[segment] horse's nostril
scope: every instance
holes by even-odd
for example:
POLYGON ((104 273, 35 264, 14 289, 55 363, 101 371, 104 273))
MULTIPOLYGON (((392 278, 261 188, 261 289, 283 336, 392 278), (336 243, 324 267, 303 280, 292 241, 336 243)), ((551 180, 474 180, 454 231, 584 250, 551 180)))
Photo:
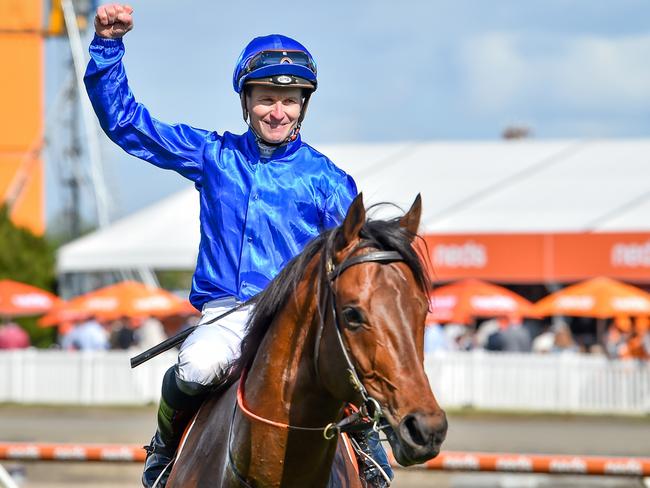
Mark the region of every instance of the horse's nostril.
POLYGON ((428 441, 422 434, 421 429, 415 416, 409 414, 404 420, 404 425, 413 443, 422 446, 427 445, 428 441))
POLYGON ((445 438, 447 433, 448 427, 448 423, 446 415, 444 415, 438 429, 438 437, 442 438, 441 439, 441 443, 445 438))

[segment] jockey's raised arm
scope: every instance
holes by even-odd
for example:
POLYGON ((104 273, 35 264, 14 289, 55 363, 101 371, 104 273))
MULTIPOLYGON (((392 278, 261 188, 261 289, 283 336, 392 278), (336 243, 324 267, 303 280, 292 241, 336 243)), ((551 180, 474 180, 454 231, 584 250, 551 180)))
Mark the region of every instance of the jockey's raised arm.
POLYGON ((84 80, 89 97, 102 128, 109 138, 130 154, 162 168, 174 170, 197 184, 201 184, 202 163, 203 159, 202 152, 205 139, 210 136, 210 132, 182 124, 167 124, 153 118, 145 106, 137 102, 130 88, 122 60, 125 50, 122 37, 133 28, 132 7, 112 4, 98 7, 95 19, 96 34, 90 47, 91 58, 87 68, 84 80))

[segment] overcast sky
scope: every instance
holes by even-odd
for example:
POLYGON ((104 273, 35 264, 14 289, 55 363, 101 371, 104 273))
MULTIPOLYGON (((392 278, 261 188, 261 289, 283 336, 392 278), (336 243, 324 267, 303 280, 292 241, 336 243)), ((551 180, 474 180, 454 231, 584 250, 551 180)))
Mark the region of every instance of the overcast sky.
MULTIPOLYGON (((326 2, 224 2, 212 0, 133 0, 136 28, 126 36, 126 69, 135 97, 146 105, 155 117, 168 122, 184 122, 202 128, 243 133, 245 128, 231 80, 234 62, 244 45, 254 36, 279 32, 296 38, 308 47, 319 64, 319 88, 312 100, 302 137, 311 144, 370 141, 497 139, 508 124, 526 124, 537 138, 646 137, 650 130, 650 1, 638 0, 595 2, 586 0, 458 1, 330 0, 326 2)), ((161 170, 123 154, 104 138, 102 148, 114 217, 124 216, 188 185, 183 177, 161 170)), ((46 105, 50 108, 64 79, 70 56, 65 42, 49 40, 46 51, 46 105)), ((58 185, 54 146, 46 156, 48 180, 47 215, 51 218, 65 202, 66 195, 58 185)), ((51 129, 48 139, 66 140, 61 128, 51 129)))

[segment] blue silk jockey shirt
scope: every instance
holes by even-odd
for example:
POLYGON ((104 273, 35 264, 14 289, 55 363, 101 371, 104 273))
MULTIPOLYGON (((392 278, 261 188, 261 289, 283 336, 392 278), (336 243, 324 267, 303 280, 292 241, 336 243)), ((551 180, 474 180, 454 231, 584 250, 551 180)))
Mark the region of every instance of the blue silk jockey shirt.
POLYGON ((329 159, 301 141, 300 137, 278 149, 267 159, 261 158, 255 136, 250 129, 243 135, 211 132, 181 124, 169 125, 154 119, 143 105, 137 102, 129 88, 123 63, 124 47, 122 39, 104 39, 96 36, 90 47, 91 58, 85 76, 85 83, 91 101, 103 129, 112 140, 129 153, 162 168, 176 171, 193 182, 199 193, 201 241, 189 300, 198 309, 211 300, 231 295, 243 301, 264 289, 290 259, 299 253, 308 242, 326 229, 340 224, 357 192, 354 180, 332 163, 329 159))

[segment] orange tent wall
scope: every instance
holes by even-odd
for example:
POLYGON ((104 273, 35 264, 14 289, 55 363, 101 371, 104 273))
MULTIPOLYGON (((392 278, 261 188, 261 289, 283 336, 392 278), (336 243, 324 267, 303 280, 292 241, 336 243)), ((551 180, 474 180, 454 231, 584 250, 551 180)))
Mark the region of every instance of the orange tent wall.
POLYGON ((1 0, 0 5, 0 59, 2 63, 0 82, 0 200, 10 206, 12 219, 18 226, 25 227, 40 236, 44 231, 44 188, 43 165, 40 152, 43 140, 44 87, 43 46, 43 0, 1 0))
POLYGON ((650 233, 580 233, 528 234, 472 234, 424 235, 429 268, 435 281, 451 281, 470 277, 505 283, 526 283, 571 282, 600 276, 604 276, 639 284, 650 284, 650 233))

